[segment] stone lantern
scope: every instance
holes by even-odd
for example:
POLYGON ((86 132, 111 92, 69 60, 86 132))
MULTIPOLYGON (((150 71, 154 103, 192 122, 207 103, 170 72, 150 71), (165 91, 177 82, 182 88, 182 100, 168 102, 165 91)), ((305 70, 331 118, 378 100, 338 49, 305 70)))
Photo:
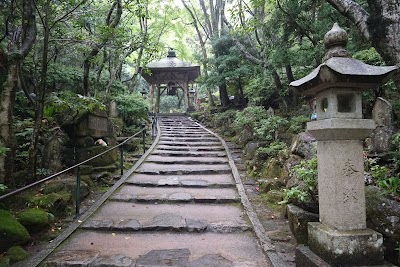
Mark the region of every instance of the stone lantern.
POLYGON ((366 228, 366 217, 363 154, 363 141, 375 127, 374 120, 362 119, 362 90, 373 89, 386 82, 398 68, 394 66, 384 67, 371 66, 352 58, 345 49, 347 42, 347 33, 335 23, 332 29, 325 35, 324 40, 327 52, 324 58, 324 62, 308 75, 298 81, 293 81, 290 85, 306 96, 316 96, 316 106, 317 120, 307 123, 307 129, 317 140, 319 206, 320 222, 308 223, 309 247, 298 247, 296 254, 296 266, 363 266, 383 264, 382 234, 366 228))

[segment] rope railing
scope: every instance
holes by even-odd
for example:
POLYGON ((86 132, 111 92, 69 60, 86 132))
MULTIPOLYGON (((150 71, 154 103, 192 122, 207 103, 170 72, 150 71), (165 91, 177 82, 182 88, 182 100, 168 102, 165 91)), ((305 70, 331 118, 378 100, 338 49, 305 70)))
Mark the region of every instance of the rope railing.
MULTIPOLYGON (((120 161, 121 175, 123 175, 124 164, 123 155, 123 150, 122 146, 129 141, 135 137, 142 133, 143 153, 145 153, 146 149, 146 145, 145 141, 146 135, 146 128, 144 123, 142 129, 133 135, 129 137, 120 143, 92 157, 81 162, 49 176, 40 180, 13 191, 0 196, 0 201, 4 200, 12 196, 14 196, 25 191, 43 183, 51 180, 69 171, 76 169, 76 179, 75 202, 76 208, 75 212, 77 217, 79 216, 80 204, 80 166, 109 152, 117 148, 121 149, 120 150, 120 161)), ((154 116, 152 120, 152 136, 153 134, 153 127, 154 129, 153 123, 157 121, 156 116, 154 116)))

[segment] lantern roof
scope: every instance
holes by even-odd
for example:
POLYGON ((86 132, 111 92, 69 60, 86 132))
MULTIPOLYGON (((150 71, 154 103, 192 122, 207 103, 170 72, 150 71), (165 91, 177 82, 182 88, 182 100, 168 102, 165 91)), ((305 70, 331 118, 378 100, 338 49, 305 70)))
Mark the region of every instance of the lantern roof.
POLYGON ((305 95, 312 95, 331 87, 343 87, 363 90, 375 88, 387 81, 398 68, 397 66, 374 66, 366 64, 356 59, 351 58, 345 47, 347 43, 347 33, 335 23, 331 30, 325 35, 324 40, 327 51, 322 63, 308 75, 298 80, 291 82, 290 86, 295 88, 305 95))

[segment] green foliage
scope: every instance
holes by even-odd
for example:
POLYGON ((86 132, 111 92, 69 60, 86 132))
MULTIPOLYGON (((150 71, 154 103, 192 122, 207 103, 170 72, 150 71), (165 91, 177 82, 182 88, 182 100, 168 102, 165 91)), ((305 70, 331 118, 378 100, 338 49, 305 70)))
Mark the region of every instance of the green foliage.
POLYGON ((10 149, 6 147, 0 145, 0 156, 4 156, 9 150, 10 152, 10 149))
POLYGON ((5 191, 9 188, 7 186, 1 183, 0 184, 0 193, 5 191))
POLYGON ((305 131, 306 127, 306 123, 310 121, 310 119, 308 116, 302 115, 300 116, 291 117, 289 121, 289 125, 290 125, 287 131, 294 134, 297 134, 301 132, 305 131))
POLYGON ((308 200, 309 196, 308 192, 307 192, 303 190, 299 189, 299 187, 295 187, 288 189, 284 189, 284 197, 283 201, 278 202, 278 204, 285 204, 290 203, 296 200, 297 201, 304 202, 308 200))
POLYGON ((286 152, 288 148, 286 144, 286 143, 278 141, 274 141, 267 147, 261 147, 257 149, 256 154, 257 152, 257 157, 262 158, 277 157, 279 153, 286 152))
POLYGON ((258 125, 263 118, 267 117, 267 113, 265 109, 261 106, 250 106, 241 111, 242 112, 237 112, 235 120, 233 123, 233 127, 236 132, 240 132, 244 129, 250 130, 252 132, 254 128, 258 125))
POLYGON ((301 161, 298 165, 294 166, 291 171, 291 174, 297 176, 300 180, 304 182, 305 187, 298 186, 285 190, 284 200, 280 203, 282 204, 295 201, 304 202, 313 198, 316 193, 318 181, 317 158, 315 157, 309 160, 305 160, 301 161))
POLYGON ((284 132, 287 128, 289 124, 289 121, 282 117, 278 116, 270 116, 272 117, 265 118, 260 121, 258 125, 256 125, 254 129, 255 133, 255 137, 259 140, 272 141, 277 140, 277 136, 278 132, 284 132))
POLYGON ((131 93, 122 93, 116 96, 117 107, 119 115, 122 117, 127 126, 137 125, 138 126, 147 119, 148 111, 148 103, 143 98, 141 94, 137 92, 131 93))
POLYGON ((105 108, 104 104, 103 104, 95 98, 91 97, 88 97, 73 93, 69 91, 63 91, 59 93, 52 93, 48 98, 45 105, 44 110, 44 116, 48 118, 56 117, 61 125, 65 124, 70 123, 74 121, 81 116, 89 112, 97 110, 104 110, 105 108))
POLYGON ((239 113, 235 110, 230 109, 224 112, 218 113, 213 114, 211 118, 211 125, 216 128, 222 133, 226 136, 232 136, 234 135, 234 131, 232 128, 232 124, 235 120, 237 116, 235 115, 239 113))
POLYGON ((388 178, 384 179, 381 179, 377 181, 377 185, 382 188, 388 192, 393 195, 400 195, 400 178, 397 176, 388 178))
POLYGON ((392 143, 394 147, 395 148, 391 151, 390 152, 391 158, 393 162, 394 166, 394 170, 396 171, 400 170, 400 132, 396 132, 392 137, 392 143))

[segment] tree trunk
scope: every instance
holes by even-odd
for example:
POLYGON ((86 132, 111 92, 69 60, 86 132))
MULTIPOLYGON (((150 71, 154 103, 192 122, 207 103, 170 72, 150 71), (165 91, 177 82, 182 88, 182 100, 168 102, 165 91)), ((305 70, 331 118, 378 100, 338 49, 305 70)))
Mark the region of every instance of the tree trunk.
POLYGON ((8 55, 0 47, 0 54, 1 60, 4 65, 0 66, 0 74, 5 74, 0 76, 0 146, 10 149, 5 153, 0 153, 0 183, 4 182, 10 185, 12 179, 15 150, 15 144, 13 128, 13 111, 15 99, 15 94, 18 87, 18 67, 30 51, 36 39, 37 30, 36 26, 35 9, 33 1, 22 1, 20 7, 21 14, 22 30, 21 34, 16 33, 17 39, 11 41, 8 46, 8 55), (17 47, 17 43, 21 44, 17 47))
POLYGON ((223 82, 222 84, 218 86, 219 89, 220 99, 222 107, 229 107, 230 103, 229 96, 227 91, 227 87, 226 82, 223 82))
POLYGON ((49 40, 50 30, 49 25, 50 1, 46 2, 45 18, 43 28, 43 50, 41 66, 41 72, 40 79, 39 88, 37 92, 37 96, 35 108, 35 118, 31 141, 29 149, 29 172, 35 180, 36 175, 38 152, 38 146, 39 138, 41 131, 43 116, 44 102, 46 93, 47 81, 48 57, 49 44, 49 40))
POLYGON ((3 147, 8 148, 8 151, 4 154, 0 154, 0 183, 3 183, 12 185, 12 181, 11 177, 13 173, 14 167, 14 163, 13 161, 15 153, 15 138, 14 133, 12 128, 13 116, 13 110, 15 98, 15 94, 17 89, 18 82, 17 63, 12 63, 14 64, 9 65, 5 72, 1 73, 0 78, 4 77, 6 78, 1 80, 1 84, 0 113, 0 146, 3 147))

